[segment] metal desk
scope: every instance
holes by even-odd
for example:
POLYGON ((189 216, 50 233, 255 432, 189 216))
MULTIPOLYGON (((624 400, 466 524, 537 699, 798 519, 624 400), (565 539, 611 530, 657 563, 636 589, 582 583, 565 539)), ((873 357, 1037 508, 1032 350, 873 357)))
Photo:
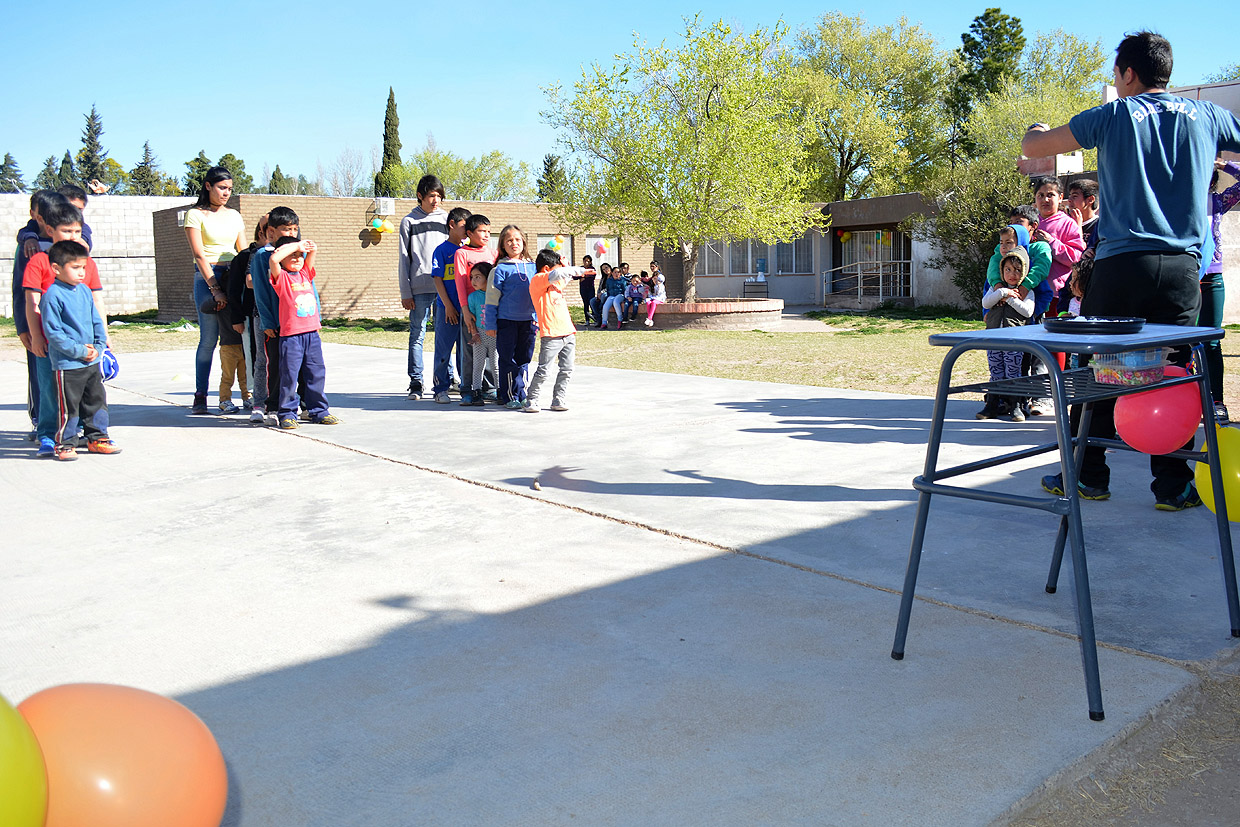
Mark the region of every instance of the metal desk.
POLYGON ((1070 542, 1075 584, 1075 598, 1090 718, 1098 722, 1104 718, 1093 616, 1077 481, 1087 445, 1134 450, 1121 441, 1088 437, 1093 405, 1097 402, 1161 387, 1195 382, 1200 388, 1207 451, 1175 451, 1168 456, 1210 463, 1224 581, 1232 636, 1240 638, 1240 604, 1213 417, 1213 405, 1201 342, 1224 337, 1223 329, 1146 324, 1140 333, 1114 336, 1050 333, 1040 325, 931 335, 930 345, 950 347, 941 368, 923 474, 912 481, 920 495, 891 658, 902 661, 932 494, 1043 510, 1061 517, 1045 591, 1054 594, 1066 543, 1070 542), (937 467, 949 395, 966 391, 1053 399, 1057 441, 942 470, 937 467), (1139 387, 1095 383, 1091 369, 1060 370, 1055 353, 1105 354, 1158 347, 1191 346, 1197 373, 1139 387), (978 490, 942 484, 941 480, 1058 450, 1065 496, 1030 496, 978 490), (1032 354, 1048 365, 1048 375, 956 386, 951 385, 952 368, 963 353, 979 349, 1013 350, 1032 354), (1071 405, 1082 405, 1078 437, 1072 438, 1068 412, 1071 405))

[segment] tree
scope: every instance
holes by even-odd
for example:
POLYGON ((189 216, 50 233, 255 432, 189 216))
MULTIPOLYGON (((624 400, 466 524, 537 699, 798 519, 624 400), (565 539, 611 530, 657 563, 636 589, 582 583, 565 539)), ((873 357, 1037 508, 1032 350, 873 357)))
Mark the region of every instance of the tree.
POLYGON ((144 143, 142 158, 129 173, 129 193, 133 195, 146 196, 156 195, 160 187, 162 177, 158 167, 157 160, 150 147, 149 140, 144 143))
POLYGON ((543 171, 537 182, 538 200, 542 202, 559 201, 561 197, 561 193, 566 183, 566 175, 561 165, 561 159, 559 155, 549 154, 544 155, 543 164, 543 171))
POLYGON ((493 151, 476 158, 467 159, 448 151, 439 149, 432 135, 428 134, 425 146, 411 155, 408 161, 390 177, 398 197, 416 197, 416 184, 424 174, 435 174, 444 185, 449 199, 485 201, 520 201, 531 200, 535 197, 529 166, 523 162, 515 163, 503 152, 493 151))
POLYGON ((127 171, 113 158, 109 157, 104 160, 102 177, 94 179, 101 182, 110 194, 122 194, 127 191, 129 184, 129 177, 127 171))
POLYGON ((198 196, 202 190, 206 175, 213 165, 204 150, 200 150, 197 156, 184 164, 187 171, 184 180, 183 192, 187 196, 198 196))
POLYGON ((812 178, 807 196, 813 200, 832 201, 918 190, 931 178, 938 163, 945 157, 948 126, 939 83, 949 70, 949 62, 928 33, 901 17, 895 25, 871 27, 861 18, 834 12, 823 15, 814 28, 802 32, 797 41, 801 56, 796 84, 817 132, 809 147, 808 166, 812 178))
POLYGON ((363 157, 361 153, 349 147, 345 147, 333 162, 330 168, 324 173, 320 173, 320 177, 325 181, 328 190, 332 195, 340 197, 351 197, 358 194, 358 189, 363 186, 366 176, 363 157))
POLYGON ((269 194, 296 195, 297 182, 295 178, 290 178, 284 175, 281 170, 279 165, 277 164, 269 180, 267 191, 269 194))
POLYGON ((584 71, 569 98, 557 86, 546 89, 550 105, 543 118, 559 130, 561 143, 576 162, 569 170, 562 203, 552 207, 553 214, 568 226, 585 229, 597 226, 682 251, 685 257, 685 300, 695 300, 694 270, 702 244, 712 239, 733 238, 772 242, 800 237, 814 219, 802 198, 809 177, 804 170, 805 148, 812 136, 811 126, 787 93, 793 64, 778 44, 786 31, 781 23, 772 30, 756 29, 750 34, 736 34, 722 22, 704 26, 696 18, 687 20, 680 48, 638 43, 610 69, 596 65, 584 71))
POLYGON ((967 130, 966 125, 973 108, 980 99, 999 90, 1006 80, 1016 77, 1019 72, 1019 62, 1025 43, 1020 19, 1003 14, 999 8, 988 8, 971 23, 969 31, 961 35, 962 44, 955 54, 957 65, 956 75, 948 91, 946 103, 952 119, 953 133, 952 140, 953 160, 975 154, 973 137, 967 130))
POLYGON ((56 187, 68 185, 79 185, 79 179, 78 174, 74 166, 70 152, 66 150, 56 175, 56 187))
POLYGON ((86 121, 81 140, 82 148, 78 151, 76 159, 77 179, 86 184, 93 180, 106 183, 107 168, 105 164, 109 154, 103 149, 100 138, 103 133, 102 120, 93 103, 92 109, 85 117, 86 121))
POLYGON ((395 172, 401 165, 400 153, 401 145, 399 137, 399 121, 393 88, 390 86, 384 121, 383 148, 382 160, 379 171, 375 177, 374 193, 376 197, 397 197, 397 181, 399 174, 395 172))
POLYGON ((1221 67, 1218 71, 1206 77, 1206 82, 1211 83, 1240 80, 1240 62, 1221 67))
POLYGON ((254 192, 254 181, 252 176, 246 172, 244 161, 228 152, 220 158, 216 164, 229 170, 233 178, 233 192, 239 194, 245 194, 254 192))
POLYGON ((20 169, 12 155, 6 152, 0 167, 0 193, 19 193, 25 191, 25 186, 20 169))
POLYGON ((32 184, 36 190, 51 190, 56 189, 59 185, 57 180, 58 170, 55 156, 49 156, 45 161, 45 165, 32 184))

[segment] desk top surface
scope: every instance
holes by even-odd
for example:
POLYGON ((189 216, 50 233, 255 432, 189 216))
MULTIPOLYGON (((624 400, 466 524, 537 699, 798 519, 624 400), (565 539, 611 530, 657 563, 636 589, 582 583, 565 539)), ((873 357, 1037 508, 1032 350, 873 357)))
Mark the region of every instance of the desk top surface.
POLYGON ((1207 340, 1224 338, 1225 332, 1220 328, 1146 324, 1139 333, 1116 335, 1052 333, 1039 324, 1016 327, 976 330, 934 334, 929 337, 929 344, 936 346, 954 346, 966 343, 978 348, 1002 350, 1005 346, 1020 343, 1038 343, 1053 352, 1094 353, 1108 353, 1156 347, 1193 344, 1207 340))

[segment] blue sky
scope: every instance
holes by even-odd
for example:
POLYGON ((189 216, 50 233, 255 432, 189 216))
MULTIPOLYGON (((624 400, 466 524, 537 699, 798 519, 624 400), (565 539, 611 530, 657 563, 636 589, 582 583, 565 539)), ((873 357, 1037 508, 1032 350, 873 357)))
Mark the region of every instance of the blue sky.
MULTIPOLYGON (((5 46, 0 51, 0 153, 12 152, 29 183, 49 155, 78 150, 85 114, 94 103, 103 117, 105 149, 128 169, 136 162, 147 139, 166 173, 183 175, 183 163, 203 149, 213 159, 232 151, 256 177, 265 164, 313 177, 317 161, 328 167, 346 145, 368 156, 380 141, 388 86, 396 91, 404 155, 421 145, 431 131, 440 147, 469 157, 497 149, 538 168, 545 153, 555 151, 555 133, 538 119, 546 103, 541 88, 558 81, 569 87, 586 64, 611 62, 615 53, 631 50, 635 35, 648 43, 675 42, 685 17, 698 13, 747 29, 774 24, 777 7, 793 31, 810 24, 830 6, 794 0, 765 5, 727 0, 706 7, 672 0, 589 4, 558 2, 488 2, 474 5, 311 1, 273 5, 270 16, 254 14, 260 3, 153 4, 118 0, 110 3, 61 2, 42 18, 30 2, 5 11, 5 46)), ((1026 36, 1062 27, 1112 50, 1126 31, 1150 27, 1170 38, 1177 57, 1172 84, 1189 85, 1235 60, 1239 50, 1225 39, 1228 21, 1217 2, 1156 3, 1132 0, 1119 18, 1110 4, 1076 0, 1001 7, 1022 20, 1026 36)), ((947 48, 958 47, 960 35, 987 4, 950 3, 922 6, 909 15, 947 48)), ((843 5, 839 9, 877 24, 892 23, 910 5, 885 1, 843 5)))

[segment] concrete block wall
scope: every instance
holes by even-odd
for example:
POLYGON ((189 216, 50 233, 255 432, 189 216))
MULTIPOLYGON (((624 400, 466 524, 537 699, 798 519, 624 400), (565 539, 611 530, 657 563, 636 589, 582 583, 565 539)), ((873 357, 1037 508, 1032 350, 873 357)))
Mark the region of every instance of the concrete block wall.
MULTIPOLYGON (((177 197, 92 196, 87 203, 85 217, 92 230, 93 249, 92 256, 98 266, 104 294, 105 305, 110 313, 131 313, 157 308, 155 246, 152 234, 152 216, 155 211, 191 204, 193 199, 177 197)), ((0 291, 0 315, 12 317, 13 311, 9 277, 12 272, 16 233, 29 219, 29 194, 1 194, 0 199, 0 269, 6 289, 0 291)))
MULTIPOLYGON (((408 313, 401 307, 397 278, 399 238, 397 233, 377 235, 366 228, 373 217, 374 199, 302 196, 242 195, 232 198, 229 205, 241 212, 250 234, 262 215, 279 205, 290 207, 298 214, 303 237, 318 242, 317 279, 324 317, 370 318, 401 317, 408 313)), ((185 206, 154 213, 154 238, 160 320, 195 319, 195 309, 191 298, 193 267, 185 232, 177 225, 177 215, 185 206)), ((533 248, 539 234, 554 234, 562 231, 544 204, 497 202, 447 202, 447 210, 459 205, 490 218, 493 236, 505 225, 513 222, 521 228, 533 248)), ((621 241, 621 254, 631 261, 649 261, 654 249, 649 245, 632 245, 621 241)), ((395 214, 389 218, 395 225, 418 204, 413 199, 397 199, 395 214)), ((584 235, 574 240, 573 251, 578 260, 587 250, 584 235)), ((570 291, 570 301, 580 302, 578 291, 570 291)))

